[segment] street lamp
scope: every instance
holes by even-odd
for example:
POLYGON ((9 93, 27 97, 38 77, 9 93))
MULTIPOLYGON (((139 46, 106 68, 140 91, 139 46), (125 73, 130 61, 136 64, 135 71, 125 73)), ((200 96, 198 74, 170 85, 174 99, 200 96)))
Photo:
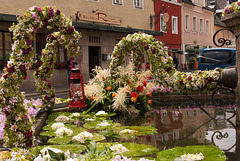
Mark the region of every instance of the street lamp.
POLYGON ((85 103, 85 98, 83 84, 82 77, 80 73, 80 69, 78 68, 73 68, 72 70, 71 68, 70 83, 70 87, 69 91, 70 99, 68 107, 73 108, 81 108, 86 106, 85 103))

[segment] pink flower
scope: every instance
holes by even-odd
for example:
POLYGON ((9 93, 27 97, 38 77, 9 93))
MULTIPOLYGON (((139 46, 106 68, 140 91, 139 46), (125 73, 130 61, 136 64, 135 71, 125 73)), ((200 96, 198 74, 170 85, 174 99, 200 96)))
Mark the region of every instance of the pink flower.
POLYGON ((54 17, 54 10, 51 6, 50 8, 49 6, 48 15, 50 18, 54 17))
POLYGON ((42 9, 41 8, 36 6, 35 9, 36 9, 40 12, 42 12, 42 9))

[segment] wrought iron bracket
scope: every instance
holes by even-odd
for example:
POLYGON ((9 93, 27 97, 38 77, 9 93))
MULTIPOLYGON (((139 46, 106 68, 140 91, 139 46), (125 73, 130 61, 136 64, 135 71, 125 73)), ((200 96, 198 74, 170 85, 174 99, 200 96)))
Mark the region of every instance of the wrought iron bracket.
MULTIPOLYGON (((216 37, 217 34, 222 31, 225 30, 230 31, 233 35, 234 33, 232 30, 225 28, 221 29, 220 29, 214 33, 213 38, 213 42, 215 46, 220 47, 221 47, 226 44, 227 45, 231 45, 232 43, 232 41, 228 39, 220 38, 216 41, 218 42, 215 41, 216 37)), ((237 37, 236 38, 237 40, 237 37)))

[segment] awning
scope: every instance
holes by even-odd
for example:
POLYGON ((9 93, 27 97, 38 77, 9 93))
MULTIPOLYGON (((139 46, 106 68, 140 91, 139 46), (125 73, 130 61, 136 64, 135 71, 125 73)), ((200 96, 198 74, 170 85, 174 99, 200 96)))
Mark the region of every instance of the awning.
MULTIPOLYGON (((130 28, 124 27, 114 26, 98 24, 89 23, 79 22, 73 22, 73 26, 77 29, 86 29, 95 30, 104 31, 115 32, 126 33, 133 34, 131 33, 141 32, 155 36, 162 36, 163 34, 164 33, 160 31, 148 30, 134 28, 130 28)), ((17 20, 16 15, 4 14, 0 14, 0 21, 11 22, 17 22, 17 20)))

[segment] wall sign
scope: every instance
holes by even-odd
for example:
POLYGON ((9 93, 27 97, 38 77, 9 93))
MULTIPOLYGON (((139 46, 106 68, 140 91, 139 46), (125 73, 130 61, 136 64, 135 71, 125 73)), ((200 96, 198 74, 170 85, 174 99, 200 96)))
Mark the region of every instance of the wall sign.
POLYGON ((86 21, 97 22, 111 24, 120 25, 122 23, 122 19, 119 17, 109 16, 105 11, 98 9, 96 11, 92 11, 92 13, 90 12, 85 12, 77 11, 76 15, 76 19, 79 20, 86 21))

